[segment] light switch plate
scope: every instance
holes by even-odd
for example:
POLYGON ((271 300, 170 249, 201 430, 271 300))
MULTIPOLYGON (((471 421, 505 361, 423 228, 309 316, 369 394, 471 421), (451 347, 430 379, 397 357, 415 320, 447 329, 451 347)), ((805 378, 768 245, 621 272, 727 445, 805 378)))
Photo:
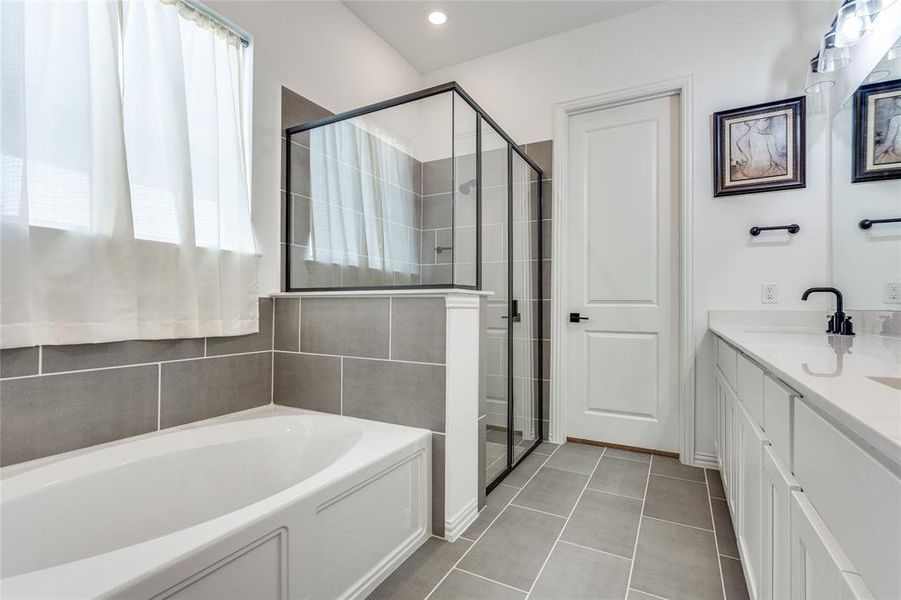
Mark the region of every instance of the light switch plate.
POLYGON ((901 304, 901 281, 888 281, 884 283, 884 295, 883 302, 887 304, 901 304))
POLYGON ((761 303, 766 304, 773 304, 777 303, 777 284, 761 284, 761 303))

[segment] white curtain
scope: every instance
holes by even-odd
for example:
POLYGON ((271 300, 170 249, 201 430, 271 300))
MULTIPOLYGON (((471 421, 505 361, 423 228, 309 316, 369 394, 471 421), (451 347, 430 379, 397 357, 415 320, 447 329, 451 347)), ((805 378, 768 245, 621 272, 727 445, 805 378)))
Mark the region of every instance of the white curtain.
POLYGON ((312 208, 311 241, 295 241, 310 246, 311 259, 317 262, 397 273, 419 274, 419 226, 416 222, 416 199, 411 188, 413 183, 413 158, 384 139, 381 135, 366 130, 352 120, 314 129, 310 133, 310 156, 312 208))
POLYGON ((246 58, 238 37, 182 4, 156 0, 68 2, 11 2, 0 3, 2 23, 2 214, 0 276, 0 343, 1 347, 245 334, 257 331, 257 263, 251 226, 247 164, 246 58))

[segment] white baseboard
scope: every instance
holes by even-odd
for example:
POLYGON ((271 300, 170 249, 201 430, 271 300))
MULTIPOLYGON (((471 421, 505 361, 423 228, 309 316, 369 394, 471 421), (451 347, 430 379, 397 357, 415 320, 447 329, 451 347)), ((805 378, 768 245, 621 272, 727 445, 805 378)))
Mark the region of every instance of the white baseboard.
POLYGON ((713 453, 703 452, 695 452, 693 464, 694 466, 718 470, 719 468, 716 457, 713 453))
POLYGON ((455 515, 445 520, 445 537, 448 541, 453 542, 473 523, 478 516, 478 503, 477 499, 472 499, 455 515))

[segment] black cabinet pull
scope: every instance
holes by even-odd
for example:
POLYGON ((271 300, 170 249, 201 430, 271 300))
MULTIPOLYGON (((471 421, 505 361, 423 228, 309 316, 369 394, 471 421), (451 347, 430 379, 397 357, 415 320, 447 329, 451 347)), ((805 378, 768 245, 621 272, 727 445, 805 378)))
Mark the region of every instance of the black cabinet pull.
POLYGON ((569 321, 572 323, 578 323, 581 321, 588 321, 590 317, 582 316, 577 312, 571 312, 569 315, 569 321))
POLYGON ((750 235, 755 237, 760 235, 761 231, 782 230, 787 230, 791 234, 797 234, 800 230, 800 226, 797 224, 789 224, 791 225, 775 226, 754 226, 749 231, 750 235))
POLYGON ((860 221, 858 225, 862 229, 866 230, 871 228, 874 224, 878 224, 893 223, 901 222, 901 218, 888 218, 884 219, 864 219, 860 221))

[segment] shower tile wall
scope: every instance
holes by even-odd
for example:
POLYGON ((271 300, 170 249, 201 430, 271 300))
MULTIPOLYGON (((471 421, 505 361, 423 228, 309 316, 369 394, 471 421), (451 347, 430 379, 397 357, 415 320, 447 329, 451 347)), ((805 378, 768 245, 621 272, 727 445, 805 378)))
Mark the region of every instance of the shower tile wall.
MULTIPOLYGON (((282 245, 289 244, 291 251, 291 281, 294 288, 389 286, 420 284, 425 274, 421 266, 423 203, 421 192, 423 179, 422 164, 417 160, 365 133, 371 147, 377 146, 389 152, 399 168, 390 182, 367 169, 339 161, 335 157, 322 155, 310 150, 310 134, 306 132, 292 136, 291 163, 291 191, 285 190, 285 128, 334 114, 292 91, 282 87, 282 170, 281 179, 282 209, 280 235, 282 245), (364 219, 362 207, 347 208, 330 205, 312 191, 311 157, 332 169, 341 164, 341 177, 355 177, 352 186, 379 194, 374 203, 378 215, 365 214, 366 227, 361 224, 364 219), (356 229, 360 237, 355 241, 361 253, 347 256, 341 248, 332 248, 316 239, 317 233, 314 229, 314 211, 340 212, 340 218, 350 223, 361 222, 356 229), (402 253, 410 261, 396 269, 386 270, 380 267, 380 257, 369 256, 366 246, 382 248, 393 243, 403 245, 402 253), (285 240, 285 196, 290 192, 287 207, 291 214, 292 230, 290 239, 285 240), (365 239, 366 233, 375 231, 381 237, 377 240, 365 239), (391 210, 403 217, 390 217, 391 210)), ((285 253, 281 252, 282 281, 287 282, 285 275, 285 253)), ((429 266, 427 277, 431 280, 437 277, 436 267, 429 266)), ((428 250, 432 256, 430 265, 434 265, 434 242, 428 250)), ((451 283, 449 279, 437 283, 451 283)))
POLYGON ((429 429, 433 432, 433 534, 444 536, 444 476, 446 344, 446 310, 444 297, 395 297, 365 297, 277 298, 275 304, 274 403, 332 413, 429 429))
POLYGON ((167 340, 139 340, 92 344, 3 349, 0 354, 0 465, 5 466, 271 403, 273 301, 267 297, 259 300, 260 330, 255 334, 229 337, 167 340))
POLYGON ((525 152, 543 170, 543 180, 541 186, 541 221, 534 220, 533 236, 537 236, 538 227, 541 227, 542 243, 542 294, 543 298, 539 298, 537 287, 533 289, 532 302, 543 302, 543 330, 538 337, 542 346, 542 358, 543 362, 540 376, 541 380, 543 405, 542 411, 543 417, 542 429, 544 438, 548 439, 549 431, 550 364, 551 358, 550 339, 551 341, 552 249, 553 187, 552 183, 553 175, 553 140, 545 140, 524 145, 525 152))

